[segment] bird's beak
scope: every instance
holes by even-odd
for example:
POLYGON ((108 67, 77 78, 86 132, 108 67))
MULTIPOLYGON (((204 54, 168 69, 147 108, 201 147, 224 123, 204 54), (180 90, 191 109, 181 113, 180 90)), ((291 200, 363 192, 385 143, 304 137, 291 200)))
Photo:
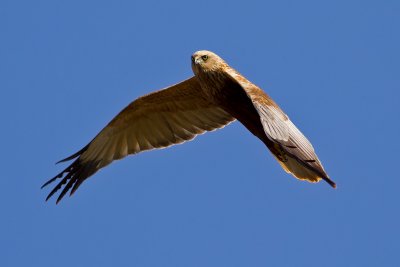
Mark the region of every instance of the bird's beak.
POLYGON ((195 56, 191 56, 192 63, 197 65, 201 63, 201 58, 199 57, 196 58, 195 56))

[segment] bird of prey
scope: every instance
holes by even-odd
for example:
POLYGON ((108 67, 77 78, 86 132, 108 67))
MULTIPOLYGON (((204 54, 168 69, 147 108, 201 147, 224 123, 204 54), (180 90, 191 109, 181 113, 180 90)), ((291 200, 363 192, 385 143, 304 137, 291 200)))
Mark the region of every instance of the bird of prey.
POLYGON ((132 102, 115 117, 81 150, 59 162, 74 160, 68 167, 44 184, 42 188, 59 179, 61 180, 48 195, 47 200, 62 188, 57 203, 70 191, 71 196, 85 180, 107 165, 130 154, 135 154, 148 150, 167 147, 176 144, 191 140, 198 135, 221 128, 236 120, 242 123, 249 131, 263 142, 286 172, 301 180, 312 182, 317 182, 322 179, 335 188, 336 184, 328 177, 311 144, 273 100, 261 89, 252 83, 231 67, 221 58, 213 52, 202 50, 194 53, 191 57, 191 64, 194 76, 177 84, 141 97, 132 102))

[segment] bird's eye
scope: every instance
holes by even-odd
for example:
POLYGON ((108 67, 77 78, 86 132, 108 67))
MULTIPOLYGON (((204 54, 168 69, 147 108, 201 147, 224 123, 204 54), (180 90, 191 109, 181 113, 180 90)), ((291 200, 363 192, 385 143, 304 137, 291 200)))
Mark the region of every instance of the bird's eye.
POLYGON ((205 61, 208 59, 208 55, 205 55, 201 56, 202 60, 205 61))

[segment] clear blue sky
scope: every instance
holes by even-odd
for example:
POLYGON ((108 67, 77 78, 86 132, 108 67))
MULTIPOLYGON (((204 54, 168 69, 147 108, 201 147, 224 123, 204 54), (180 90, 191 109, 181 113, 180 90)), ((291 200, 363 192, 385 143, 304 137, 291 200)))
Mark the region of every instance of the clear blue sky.
POLYGON ((42 1, 20 1, 2 0, 0 4, 0 112, 1 123, 0 266, 216 266, 399 266, 400 232, 399 198, 400 178, 397 168, 399 164, 400 66, 400 1, 195 1, 42 1), (262 144, 238 123, 200 137, 189 143, 158 151, 148 152, 116 162, 86 181, 72 198, 66 198, 58 205, 44 200, 49 190, 40 190, 41 184, 66 167, 53 164, 84 146, 114 115, 136 97, 191 77, 190 54, 200 48, 213 51, 272 96, 312 142, 328 173, 339 186, 335 191, 325 183, 313 184, 299 181, 284 172, 262 144))

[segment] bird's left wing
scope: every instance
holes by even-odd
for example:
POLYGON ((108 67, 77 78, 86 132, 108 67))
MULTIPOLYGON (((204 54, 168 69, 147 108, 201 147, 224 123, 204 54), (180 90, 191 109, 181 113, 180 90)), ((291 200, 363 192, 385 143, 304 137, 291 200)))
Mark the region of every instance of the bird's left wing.
POLYGON ((299 179, 307 180, 311 182, 316 182, 322 178, 333 187, 337 185, 329 178, 324 169, 315 152, 313 147, 309 141, 292 122, 289 118, 271 98, 266 93, 246 79, 233 69, 227 68, 226 72, 232 78, 234 82, 238 83, 248 96, 259 115, 263 129, 268 139, 275 144, 272 152, 278 160, 281 165, 286 171, 291 173, 299 179), (287 155, 294 158, 295 162, 287 158, 287 155), (304 169, 303 167, 312 171, 315 175, 304 169), (300 167, 297 163, 301 165, 300 167))
POLYGON ((46 200, 63 187, 62 191, 57 200, 58 203, 71 188, 70 194, 74 193, 84 180, 113 161, 124 157, 130 154, 134 154, 148 150, 166 147, 193 139, 197 135, 223 127, 234 120, 232 116, 220 108, 209 102, 203 95, 200 85, 195 77, 194 77, 167 88, 139 98, 131 103, 124 109, 85 147, 73 155, 61 161, 67 161, 76 158, 74 162, 62 172, 44 184, 43 187, 60 178, 62 179, 55 188, 51 191, 46 200))

